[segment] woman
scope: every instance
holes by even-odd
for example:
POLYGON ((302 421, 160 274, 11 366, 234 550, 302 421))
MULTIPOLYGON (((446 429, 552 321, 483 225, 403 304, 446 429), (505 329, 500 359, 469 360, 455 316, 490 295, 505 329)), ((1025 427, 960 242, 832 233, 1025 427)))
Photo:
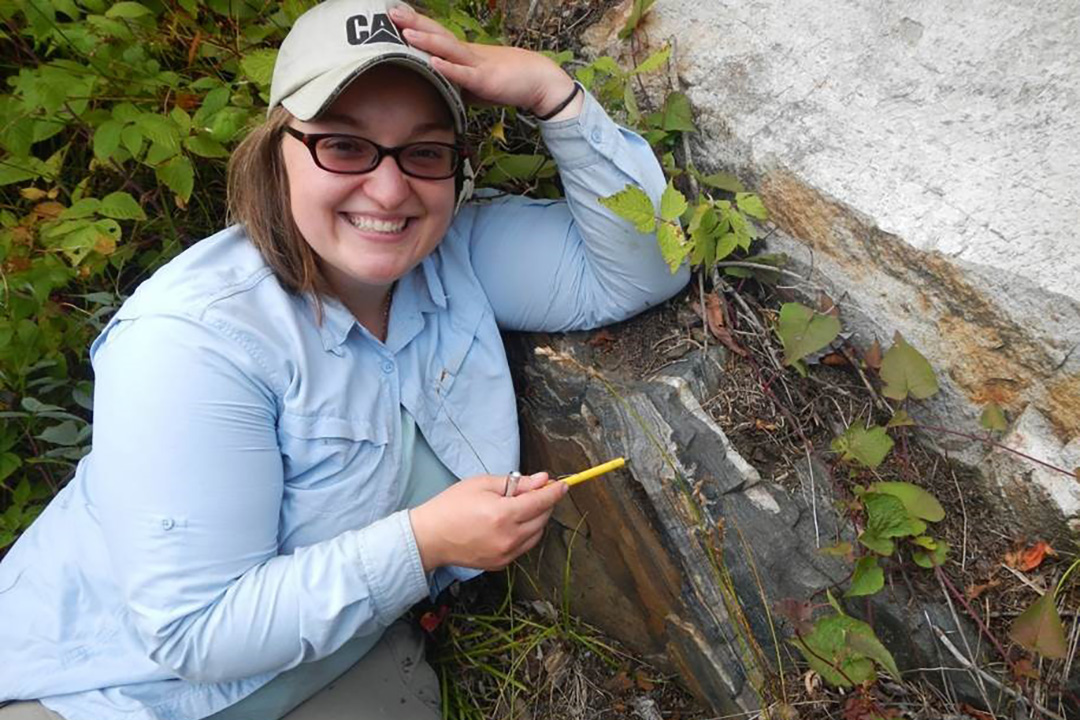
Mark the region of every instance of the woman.
MULTIPOLYGON (((669 274, 655 243, 596 203, 632 181, 657 198, 665 182, 646 142, 613 124, 600 107, 555 64, 534 52, 461 43, 440 25, 391 0, 330 1, 301 16, 284 42, 275 67, 268 120, 237 149, 230 166, 230 209, 239 224, 193 246, 155 274, 120 309, 90 350, 96 376, 93 448, 72 479, 0 565, 0 699, 25 701, 0 709, 0 718, 60 716, 69 720, 279 717, 352 665, 366 678, 381 672, 373 656, 399 663, 411 636, 393 623, 412 604, 456 579, 504 566, 537 543, 553 507, 567 489, 541 473, 509 482, 519 457, 515 401, 498 329, 568 330, 621 320, 676 293, 688 274, 669 274), (459 145, 466 117, 458 86, 477 101, 515 105, 536 115, 565 185, 566 202, 505 197, 463 205, 472 180, 459 145)), ((421 689, 407 716, 435 716, 421 689)), ((403 717, 402 713, 357 706, 350 717, 403 717)))

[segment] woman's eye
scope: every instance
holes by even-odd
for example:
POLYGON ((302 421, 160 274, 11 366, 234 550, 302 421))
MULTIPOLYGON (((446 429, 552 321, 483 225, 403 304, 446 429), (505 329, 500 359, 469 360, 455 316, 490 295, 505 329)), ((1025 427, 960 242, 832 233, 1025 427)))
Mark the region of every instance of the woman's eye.
POLYGON ((323 147, 327 150, 341 154, 351 154, 364 152, 365 144, 359 142, 350 138, 338 137, 336 138, 328 138, 323 141, 323 147))
POLYGON ((440 160, 446 157, 449 150, 440 146, 415 146, 409 149, 409 153, 410 158, 420 161, 433 161, 440 160))

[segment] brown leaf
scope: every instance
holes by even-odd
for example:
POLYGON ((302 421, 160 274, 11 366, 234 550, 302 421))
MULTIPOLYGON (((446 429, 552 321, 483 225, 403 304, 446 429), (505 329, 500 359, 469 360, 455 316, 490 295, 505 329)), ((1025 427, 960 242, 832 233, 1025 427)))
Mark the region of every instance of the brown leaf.
POLYGON ((979 710, 967 703, 960 703, 960 710, 965 714, 975 720, 996 720, 994 715, 985 711, 979 710))
POLYGON ((32 212, 40 218, 46 220, 54 219, 60 215, 66 208, 61 203, 54 201, 45 201, 34 206, 32 212))
POLYGON ((624 693, 632 688, 634 683, 629 676, 626 670, 621 670, 605 683, 606 688, 613 693, 624 693))
POLYGON ((726 325, 724 309, 721 298, 714 292, 706 296, 705 303, 705 312, 702 312, 700 304, 692 302, 691 307, 698 315, 704 319, 711 334, 730 350, 741 357, 747 357, 748 353, 733 337, 726 325))
POLYGON ((969 585, 965 590, 965 594, 968 600, 973 600, 977 598, 986 591, 1000 585, 1001 581, 997 579, 991 579, 986 583, 969 585))
POLYGON ((602 328, 593 333, 586 342, 589 346, 600 348, 606 348, 616 341, 616 337, 606 328, 602 328))
POLYGON ((834 317, 839 317, 839 309, 835 303, 827 294, 820 292, 817 299, 817 309, 822 314, 830 315, 834 317))
POLYGON ((876 338, 868 350, 864 354, 863 359, 868 367, 875 370, 880 370, 882 362, 883 356, 882 350, 879 342, 876 338))
POLYGON ((1023 657, 1012 664, 1012 671, 1015 679, 1019 680, 1024 678, 1039 679, 1039 673, 1034 667, 1031 658, 1023 657))
POLYGON ((641 670, 637 670, 634 674, 635 685, 643 692, 650 692, 654 689, 655 685, 641 670))
POLYGON ((847 358, 841 353, 833 352, 827 354, 822 357, 820 362, 826 365, 838 367, 849 365, 847 358))
POLYGON ((202 41, 202 36, 201 31, 197 31, 188 49, 187 58, 187 63, 189 66, 194 62, 197 52, 202 41))

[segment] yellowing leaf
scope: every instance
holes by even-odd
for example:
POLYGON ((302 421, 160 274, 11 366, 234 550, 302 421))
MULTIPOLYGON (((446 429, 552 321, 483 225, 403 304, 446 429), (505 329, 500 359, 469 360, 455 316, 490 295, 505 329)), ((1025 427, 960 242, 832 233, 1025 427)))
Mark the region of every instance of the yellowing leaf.
POLYGON ((1054 592, 1050 591, 1037 600, 1014 621, 1009 633, 1011 638, 1024 647, 1051 659, 1061 659, 1066 656, 1067 648, 1064 629, 1054 601, 1054 592))
POLYGON ((678 218, 687 210, 688 206, 687 202, 683 194, 674 187, 673 181, 669 180, 668 184, 661 197, 660 210, 661 219, 665 221, 674 221, 678 218))
POLYGON ((777 331, 785 350, 784 364, 791 365, 796 361, 829 345, 840 332, 840 323, 835 317, 819 314, 810 308, 798 303, 785 303, 781 309, 777 331))
POLYGON ((504 123, 500 120, 493 125, 491 131, 491 136, 502 143, 506 143, 505 128, 504 123))
POLYGON ((980 417, 980 425, 985 428, 992 431, 1004 432, 1008 426, 1007 420, 1001 407, 995 403, 990 403, 984 409, 980 417))
POLYGON ((691 245, 684 242, 684 235, 681 227, 673 222, 661 222, 657 235, 658 240, 662 255, 674 274, 691 250, 691 245))
POLYGON ((880 376, 887 383, 882 393, 891 399, 904 400, 909 394, 916 399, 926 399, 937 393, 939 388, 932 368, 923 355, 906 343, 900 333, 896 333, 893 346, 885 353, 880 370, 880 376))
POLYGON ((897 409, 886 425, 887 428, 906 426, 911 426, 916 425, 914 421, 904 409, 897 409))
POLYGON ((620 217, 633 223, 639 232, 648 233, 656 230, 656 220, 655 211, 651 200, 642 189, 634 185, 627 185, 624 189, 610 196, 599 198, 599 202, 620 217))
POLYGON ((890 438, 883 427, 873 426, 868 429, 858 425, 848 427, 842 435, 834 439, 831 444, 831 450, 840 453, 844 461, 854 461, 870 468, 877 468, 894 445, 894 441, 890 438))
POLYGON ((943 508, 933 495, 922 488, 911 483, 895 481, 893 482, 878 482, 870 486, 869 491, 888 494, 897 498, 901 501, 908 512, 915 517, 932 522, 938 522, 944 518, 945 512, 943 508))

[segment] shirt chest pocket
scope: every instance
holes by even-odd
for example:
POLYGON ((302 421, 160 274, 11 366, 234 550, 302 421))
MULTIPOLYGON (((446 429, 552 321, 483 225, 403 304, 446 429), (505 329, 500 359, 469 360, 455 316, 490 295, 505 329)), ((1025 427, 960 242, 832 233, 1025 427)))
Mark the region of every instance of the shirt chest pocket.
POLYGON ((276 428, 282 455, 284 475, 283 516, 287 518, 311 513, 330 514, 349 514, 357 521, 357 511, 376 512, 379 497, 377 475, 387 450, 388 438, 387 428, 368 421, 334 417, 301 416, 283 413, 276 428))

